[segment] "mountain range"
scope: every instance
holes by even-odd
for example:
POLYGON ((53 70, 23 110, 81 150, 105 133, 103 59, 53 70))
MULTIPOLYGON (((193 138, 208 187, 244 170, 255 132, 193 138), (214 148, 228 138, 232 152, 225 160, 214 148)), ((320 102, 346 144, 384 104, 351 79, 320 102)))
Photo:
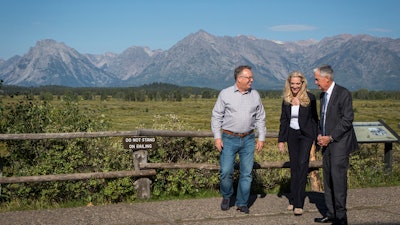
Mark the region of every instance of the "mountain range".
POLYGON ((5 85, 30 86, 58 85, 74 87, 124 87, 137 86, 157 82, 167 83, 183 86, 206 87, 216 89, 220 89, 234 84, 233 71, 236 66, 246 64, 252 66, 255 79, 253 86, 257 89, 268 90, 282 89, 287 76, 291 71, 298 70, 302 71, 308 79, 310 89, 315 89, 312 69, 322 64, 331 64, 335 71, 335 81, 351 90, 365 89, 372 90, 399 90, 400 78, 400 39, 380 38, 367 35, 352 35, 344 34, 325 38, 319 41, 309 40, 286 42, 262 39, 252 36, 241 35, 233 37, 229 36, 215 36, 203 30, 190 34, 167 50, 152 50, 147 47, 133 46, 120 53, 90 54, 83 54, 68 46, 63 43, 48 39, 39 41, 22 56, 17 55, 7 60, 0 60, 0 77, 5 85))

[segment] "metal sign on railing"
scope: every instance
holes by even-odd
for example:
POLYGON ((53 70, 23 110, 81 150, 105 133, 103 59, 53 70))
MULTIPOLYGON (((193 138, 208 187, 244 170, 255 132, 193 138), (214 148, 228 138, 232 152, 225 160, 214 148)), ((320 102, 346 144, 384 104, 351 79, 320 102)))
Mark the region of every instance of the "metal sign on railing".
POLYGON ((151 148, 155 147, 156 138, 154 137, 139 137, 135 136, 133 137, 124 137, 123 140, 123 145, 125 149, 142 150, 149 149, 153 149, 151 148))
POLYGON ((400 138, 398 134, 392 129, 383 121, 381 120, 376 121, 378 122, 354 122, 353 125, 357 137, 357 141, 360 143, 379 143, 396 142, 400 142, 400 138))
POLYGON ((384 162, 386 167, 386 171, 390 173, 392 170, 392 165, 393 157, 392 155, 393 143, 397 142, 400 143, 400 138, 398 134, 382 120, 378 120, 377 122, 354 122, 353 125, 357 138, 358 143, 384 143, 384 162))

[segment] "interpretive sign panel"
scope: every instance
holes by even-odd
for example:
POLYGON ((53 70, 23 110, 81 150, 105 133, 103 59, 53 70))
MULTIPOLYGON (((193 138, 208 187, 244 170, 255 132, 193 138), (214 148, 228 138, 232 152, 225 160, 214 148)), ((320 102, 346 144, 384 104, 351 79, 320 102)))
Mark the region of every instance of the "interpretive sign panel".
POLYGON ((153 149, 151 148, 155 147, 156 138, 154 137, 124 137, 123 140, 123 145, 125 149, 142 150, 149 149, 153 149))
POLYGON ((379 122, 354 122, 353 125, 357 137, 357 141, 360 143, 366 143, 371 142, 369 143, 388 142, 396 142, 400 141, 398 135, 389 127, 382 121, 377 121, 379 122))

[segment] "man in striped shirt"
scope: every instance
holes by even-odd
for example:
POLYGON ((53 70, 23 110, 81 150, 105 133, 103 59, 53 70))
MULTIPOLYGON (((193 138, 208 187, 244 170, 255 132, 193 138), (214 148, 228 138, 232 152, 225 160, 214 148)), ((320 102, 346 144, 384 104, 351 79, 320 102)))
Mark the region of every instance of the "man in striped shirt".
POLYGON ((254 80, 253 74, 250 66, 245 65, 237 67, 234 72, 235 84, 222 90, 219 95, 212 112, 211 127, 214 137, 216 147, 220 154, 220 190, 223 198, 221 205, 221 209, 225 211, 229 209, 231 205, 231 199, 234 193, 233 186, 233 174, 236 155, 239 154, 239 169, 240 175, 237 189, 236 202, 237 210, 247 214, 249 213, 248 204, 252 179, 252 173, 255 148, 259 153, 262 149, 264 144, 266 134, 265 117, 265 111, 259 93, 251 87, 254 80), (258 141, 255 143, 255 129, 258 133, 258 141))

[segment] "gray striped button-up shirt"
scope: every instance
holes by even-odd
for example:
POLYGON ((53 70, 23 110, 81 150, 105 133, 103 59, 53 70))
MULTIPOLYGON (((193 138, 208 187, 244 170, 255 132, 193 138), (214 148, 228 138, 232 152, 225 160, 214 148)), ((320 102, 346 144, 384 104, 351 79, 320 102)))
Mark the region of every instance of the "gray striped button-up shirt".
POLYGON ((258 133, 258 141, 265 141, 266 132, 264 107, 259 94, 256 90, 251 89, 242 94, 235 85, 234 85, 224 89, 220 92, 212 112, 211 124, 211 128, 215 139, 221 138, 221 129, 228 130, 237 133, 244 133, 254 129, 256 129, 258 133))

